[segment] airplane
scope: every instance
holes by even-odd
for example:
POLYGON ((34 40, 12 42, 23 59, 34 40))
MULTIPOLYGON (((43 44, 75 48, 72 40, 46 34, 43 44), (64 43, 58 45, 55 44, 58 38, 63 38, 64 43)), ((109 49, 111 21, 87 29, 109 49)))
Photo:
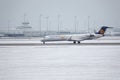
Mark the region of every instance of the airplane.
POLYGON ((45 44, 45 42, 56 41, 73 41, 74 44, 78 43, 79 44, 81 43, 79 42, 86 40, 90 40, 99 38, 103 37, 105 32, 107 29, 107 28, 111 28, 113 27, 102 26, 100 30, 97 32, 90 34, 92 33, 82 34, 78 34, 64 35, 52 35, 46 36, 42 39, 40 40, 44 43, 42 44, 45 44))

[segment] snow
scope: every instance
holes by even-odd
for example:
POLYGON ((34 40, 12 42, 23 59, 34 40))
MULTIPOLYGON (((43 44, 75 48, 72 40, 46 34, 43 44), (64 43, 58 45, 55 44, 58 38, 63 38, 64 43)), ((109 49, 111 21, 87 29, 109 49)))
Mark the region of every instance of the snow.
POLYGON ((120 80, 120 47, 119 45, 115 46, 106 46, 108 45, 102 46, 103 45, 95 46, 84 46, 68 45, 56 46, 58 45, 55 45, 51 46, 0 46, 0 80, 120 80))
MULTIPOLYGON (((32 46, 25 45, 27 46, 14 46, 16 45, 10 46, 0 46, 0 80, 120 80, 120 45, 83 45, 65 45, 63 44, 59 46, 60 45, 55 45, 53 44, 52 46, 48 45, 32 46)), ((43 43, 39 40, 42 38, 16 39, 12 39, 8 38, 6 39, 0 39, 0 44, 16 44, 26 43, 28 44, 31 43, 39 44, 43 43)), ((80 42, 83 43, 120 43, 120 37, 105 37, 94 40, 87 40, 80 42)), ((73 42, 63 41, 61 42, 47 42, 50 43, 71 43, 73 42)))

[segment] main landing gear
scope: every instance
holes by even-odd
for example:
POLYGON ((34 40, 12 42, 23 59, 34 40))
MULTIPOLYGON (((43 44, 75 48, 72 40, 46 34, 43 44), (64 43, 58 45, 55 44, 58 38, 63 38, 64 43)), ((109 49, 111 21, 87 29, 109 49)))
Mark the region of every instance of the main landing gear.
MULTIPOLYGON (((74 44, 76 44, 76 41, 73 41, 74 44)), ((77 41, 78 44, 80 44, 80 41, 77 41)))
POLYGON ((45 41, 43 41, 43 44, 45 44, 45 41))

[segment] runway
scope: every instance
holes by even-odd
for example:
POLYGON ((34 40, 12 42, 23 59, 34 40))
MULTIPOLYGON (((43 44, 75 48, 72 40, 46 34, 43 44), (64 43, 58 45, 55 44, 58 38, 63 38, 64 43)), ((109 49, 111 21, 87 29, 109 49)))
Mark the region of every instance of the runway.
POLYGON ((116 45, 120 45, 120 43, 82 43, 78 44, 68 43, 48 43, 44 44, 40 43, 0 43, 0 46, 60 46, 69 45, 82 46, 90 46, 91 45, 96 46, 99 45, 97 46, 102 45, 104 46, 105 45, 114 45, 112 46, 116 45))

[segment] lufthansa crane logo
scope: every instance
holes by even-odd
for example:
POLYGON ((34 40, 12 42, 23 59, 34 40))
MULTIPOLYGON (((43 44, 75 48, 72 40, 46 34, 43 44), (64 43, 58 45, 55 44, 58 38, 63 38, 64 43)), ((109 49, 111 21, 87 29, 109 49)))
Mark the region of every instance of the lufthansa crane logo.
POLYGON ((101 34, 104 34, 104 30, 102 28, 100 31, 101 34))

